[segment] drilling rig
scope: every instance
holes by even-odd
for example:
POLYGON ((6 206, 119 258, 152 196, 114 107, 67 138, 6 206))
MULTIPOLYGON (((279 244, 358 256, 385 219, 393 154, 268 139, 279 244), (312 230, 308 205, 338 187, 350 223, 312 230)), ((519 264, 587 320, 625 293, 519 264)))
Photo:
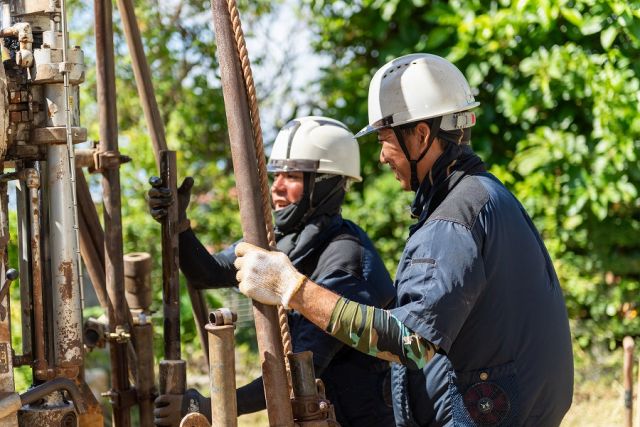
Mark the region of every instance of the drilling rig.
MULTIPOLYGON (((152 268, 148 253, 123 254, 119 167, 130 159, 118 151, 112 8, 110 0, 94 0, 98 115, 100 124, 99 144, 90 149, 75 147, 87 139, 87 130, 80 125, 79 93, 86 74, 82 48, 69 45, 65 0, 0 0, 2 63, 0 70, 0 427, 28 426, 101 427, 106 423, 102 408, 85 380, 85 349, 104 343, 109 345, 111 387, 105 394, 111 406, 111 426, 131 427, 131 407, 138 406, 137 426, 153 426, 153 400, 158 393, 182 394, 186 386, 186 363, 180 353, 178 258, 176 224, 170 212, 162 228, 163 254, 163 301, 165 358, 160 362, 158 388, 155 383, 150 273, 152 268), (83 268, 107 317, 106 321, 83 321, 83 268), (10 291, 14 280, 19 280, 20 315, 22 348, 12 347, 11 320, 10 291), (99 219, 82 167, 102 175, 103 222, 99 219), (32 383, 28 390, 16 390, 14 367, 27 366, 31 371, 32 383), (9 226, 9 212, 15 208, 17 221, 9 226), (17 243, 17 254, 8 255, 13 243, 17 243)), ((242 36, 234 0, 212 0, 225 101, 236 114, 227 116, 237 181, 251 196, 245 198, 243 227, 246 239, 267 247, 266 232, 270 226, 270 213, 261 211, 256 196, 267 191, 258 185, 255 171, 265 172, 257 109, 246 74, 248 63, 241 65, 241 49, 234 46, 232 31, 242 36)), ((285 342, 288 328, 275 308, 254 304, 270 425, 336 426, 331 408, 314 376, 310 354, 292 355, 285 342)), ((224 308, 208 314, 200 291, 188 288, 204 352, 209 355, 213 421, 216 426, 236 426, 235 371, 233 352, 234 314, 224 308)), ((176 192, 176 153, 168 151, 132 0, 117 0, 141 102, 163 184, 176 192)), ((199 414, 188 414, 185 425, 209 425, 199 414)))

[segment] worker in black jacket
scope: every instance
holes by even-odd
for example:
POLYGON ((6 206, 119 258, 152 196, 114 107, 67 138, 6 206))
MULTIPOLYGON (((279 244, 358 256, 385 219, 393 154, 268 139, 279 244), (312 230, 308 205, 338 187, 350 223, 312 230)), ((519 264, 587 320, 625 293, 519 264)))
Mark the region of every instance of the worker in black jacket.
MULTIPOLYGON (((276 138, 267 167, 272 176, 271 199, 274 211, 277 248, 288 256, 297 270, 322 286, 350 299, 364 304, 385 307, 392 303, 395 293, 389 274, 365 232, 353 223, 342 218, 340 211, 349 180, 360 181, 359 148, 351 132, 341 122, 323 117, 302 117, 286 124, 276 138)), ((323 380, 328 398, 334 406, 337 420, 342 426, 395 426, 389 400, 388 363, 352 349, 314 325, 295 311, 290 311, 288 317, 294 352, 312 351, 316 375, 323 380)), ((179 236, 181 270, 194 287, 204 289, 237 286, 234 246, 212 256, 198 240, 186 221, 186 209, 193 180, 188 177, 179 190, 179 211, 184 229, 179 236)), ((210 403, 191 389, 184 397, 164 395, 156 399, 155 422, 157 426, 177 426, 181 418, 189 409, 197 408, 210 417, 210 403)), ((266 408, 262 377, 237 390, 238 416, 266 408)), ((166 215, 166 209, 172 200, 166 188, 152 188, 149 192, 149 203, 153 217, 159 219, 166 215)))

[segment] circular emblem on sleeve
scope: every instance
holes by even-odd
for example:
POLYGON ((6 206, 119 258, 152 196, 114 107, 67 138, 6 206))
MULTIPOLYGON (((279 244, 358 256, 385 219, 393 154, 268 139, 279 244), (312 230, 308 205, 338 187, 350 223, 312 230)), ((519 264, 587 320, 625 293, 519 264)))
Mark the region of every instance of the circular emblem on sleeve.
POLYGON ((510 410, 510 402, 508 396, 501 387, 494 383, 484 382, 479 382, 468 388, 463 397, 464 404, 471 418, 477 425, 484 426, 495 426, 504 421, 510 410))

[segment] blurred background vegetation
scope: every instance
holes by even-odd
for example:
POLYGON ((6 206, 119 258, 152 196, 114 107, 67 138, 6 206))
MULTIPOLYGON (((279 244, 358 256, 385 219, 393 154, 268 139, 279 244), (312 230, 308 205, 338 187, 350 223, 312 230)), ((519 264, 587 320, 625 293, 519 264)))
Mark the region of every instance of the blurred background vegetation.
MULTIPOLYGON (((367 84, 376 69, 394 57, 415 52, 428 52, 449 58, 466 75, 480 103, 472 143, 489 167, 521 200, 541 232, 554 261, 563 286, 573 332, 577 367, 577 383, 591 381, 595 372, 609 375, 607 385, 614 386, 619 362, 612 361, 624 335, 639 336, 640 244, 640 170, 637 163, 640 150, 640 0, 373 0, 339 1, 324 0, 278 1, 255 0, 239 2, 256 80, 266 141, 272 140, 278 127, 297 115, 320 114, 337 118, 356 131, 367 123, 367 84)), ((179 177, 195 176, 195 186, 189 213, 195 233, 214 251, 241 237, 209 2, 200 0, 137 0, 136 8, 170 147, 178 151, 179 177)), ((157 172, 118 15, 115 10, 118 110, 121 151, 134 159, 122 167, 123 212, 125 252, 150 251, 155 258, 156 309, 160 310, 160 273, 159 226, 148 216, 145 199, 148 178, 157 172)), ((364 183, 353 186, 343 214, 361 225, 371 236, 393 276, 411 220, 407 208, 412 199, 378 163, 378 146, 372 137, 361 144, 364 183)), ((87 81, 82 88, 82 122, 94 140, 98 138, 92 27, 84 25, 94 19, 90 4, 77 1, 74 42, 87 52, 87 81)), ((186 293, 182 300, 182 329, 186 354, 201 355, 186 293)), ((208 292, 211 306, 223 304, 228 294, 208 292)), ((251 327, 244 328, 240 339, 251 353, 251 327)), ((99 176, 92 177, 96 200, 100 203, 99 176)), ((156 320, 161 332, 160 311, 156 320)))

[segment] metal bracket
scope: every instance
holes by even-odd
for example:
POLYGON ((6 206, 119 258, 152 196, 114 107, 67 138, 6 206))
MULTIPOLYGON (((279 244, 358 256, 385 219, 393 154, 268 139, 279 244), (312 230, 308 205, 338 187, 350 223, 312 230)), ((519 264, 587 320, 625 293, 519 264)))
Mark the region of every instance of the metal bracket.
POLYGON ((101 396, 105 397, 109 399, 109 403, 113 406, 122 408, 128 408, 136 404, 137 400, 137 391, 134 387, 126 390, 118 391, 111 389, 106 392, 101 393, 101 396))
POLYGON ((131 339, 131 334, 122 326, 118 325, 115 329, 115 332, 111 332, 105 335, 108 341, 112 341, 118 343, 126 343, 131 339))
POLYGON ((94 165, 91 172, 101 172, 106 169, 112 169, 119 168, 121 164, 131 161, 131 159, 129 156, 123 155, 117 150, 113 150, 109 151, 95 151, 93 155, 94 159, 94 165))

